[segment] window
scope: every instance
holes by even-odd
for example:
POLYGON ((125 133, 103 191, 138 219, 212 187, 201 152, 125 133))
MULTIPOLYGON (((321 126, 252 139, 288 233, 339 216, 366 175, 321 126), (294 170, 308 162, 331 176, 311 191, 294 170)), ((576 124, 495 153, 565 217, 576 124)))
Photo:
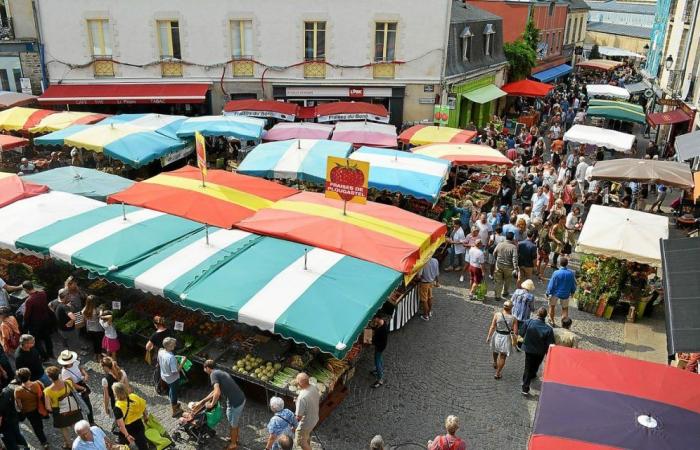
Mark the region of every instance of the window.
POLYGON ((309 61, 325 59, 325 36, 326 22, 313 21, 315 22, 305 22, 305 60, 309 61))
POLYGON ((161 59, 181 59, 181 54, 179 30, 179 22, 170 20, 157 21, 158 29, 158 36, 161 55, 161 59))
POLYGON ((253 29, 252 20, 232 20, 231 25, 232 53, 233 59, 237 58, 252 57, 253 53, 252 45, 253 43, 253 29))
POLYGON ((87 21, 90 41, 93 56, 112 56, 111 36, 108 27, 110 22, 106 19, 92 19, 87 21))
POLYGON ((553 15, 555 6, 555 2, 550 2, 548 10, 548 15, 551 16, 553 15))
POLYGON ((14 68, 13 71, 14 80, 15 84, 15 90, 18 92, 22 91, 21 90, 21 80, 22 74, 21 69, 18 68, 14 68))
POLYGON ((10 88, 8 74, 8 70, 4 69, 0 71, 0 87, 1 87, 3 91, 8 91, 12 90, 10 88))
POLYGON ((459 36, 462 41, 462 53, 463 61, 467 62, 471 60, 472 46, 472 39, 473 35, 471 31, 469 26, 465 26, 465 27, 459 36))
POLYGON ((569 43, 571 39, 571 30, 572 22, 571 17, 569 17, 567 18, 566 29, 566 42, 569 43))
POLYGON ((375 62, 391 62, 395 60, 395 51, 397 28, 397 23, 393 22, 377 22, 375 29, 375 62))
POLYGON ((578 31, 577 38, 577 42, 582 40, 583 30, 583 28, 586 22, 583 18, 580 18, 579 21, 578 28, 577 26, 578 31))
POLYGON ((484 55, 488 56, 493 54, 493 51, 495 30, 492 24, 486 24, 484 31, 484 55))

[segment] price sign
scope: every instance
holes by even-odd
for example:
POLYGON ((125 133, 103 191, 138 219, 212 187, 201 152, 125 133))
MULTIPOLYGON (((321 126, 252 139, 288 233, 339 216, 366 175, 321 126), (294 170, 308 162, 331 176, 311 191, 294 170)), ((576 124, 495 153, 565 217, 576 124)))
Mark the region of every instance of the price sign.
POLYGON ((174 330, 177 331, 184 331, 184 324, 183 322, 175 321, 174 324, 174 330))
POLYGON ((121 310, 121 302, 119 301, 113 301, 112 304, 112 309, 115 310, 121 310))

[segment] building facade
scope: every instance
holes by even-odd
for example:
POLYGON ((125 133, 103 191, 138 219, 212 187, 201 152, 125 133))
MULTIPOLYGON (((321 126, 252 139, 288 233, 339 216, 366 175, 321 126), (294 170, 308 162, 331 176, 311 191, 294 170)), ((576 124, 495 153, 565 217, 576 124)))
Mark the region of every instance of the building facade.
POLYGON ((646 55, 646 63, 643 72, 646 79, 654 79, 659 75, 661 67, 665 38, 670 16, 670 11, 672 0, 658 0, 656 4, 656 8, 654 20, 651 31, 649 49, 646 55))
POLYGON ((582 47, 585 41, 587 29, 587 23, 589 7, 585 1, 581 0, 568 0, 568 12, 566 26, 564 36, 564 42, 563 51, 565 55, 571 55, 569 60, 574 66, 576 57, 575 52, 575 47, 582 47))
POLYGON ((586 1, 590 8, 588 18, 586 44, 617 48, 643 55, 647 52, 644 47, 650 44, 650 39, 655 18, 656 9, 655 5, 644 3, 620 2, 616 0, 611 0, 606 2, 586 1))
POLYGON ((40 48, 32 0, 0 0, 0 90, 7 91, 22 92, 36 95, 41 94, 44 76, 42 69, 40 48))
MULTIPOLYGON (((51 84, 96 85, 131 84, 156 85, 206 83, 210 85, 204 105, 195 108, 194 113, 220 113, 226 100, 243 98, 271 98, 291 101, 307 106, 335 100, 359 100, 385 104, 395 124, 432 117, 434 101, 421 100, 440 90, 452 1, 384 0, 329 1, 295 0, 277 2, 209 0, 201 2, 170 0, 104 2, 100 0, 36 0, 40 7, 39 19, 46 53, 51 55, 46 64, 51 84)), ((192 113, 186 105, 171 105, 165 112, 192 113)), ((120 112, 139 108, 124 102, 118 105, 120 112)))

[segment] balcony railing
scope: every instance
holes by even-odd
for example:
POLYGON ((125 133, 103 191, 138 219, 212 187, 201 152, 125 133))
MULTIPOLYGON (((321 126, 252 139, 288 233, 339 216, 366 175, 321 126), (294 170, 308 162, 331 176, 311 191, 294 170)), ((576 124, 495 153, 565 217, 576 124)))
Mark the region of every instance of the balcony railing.
POLYGON ((170 55, 161 55, 161 73, 162 77, 183 77, 183 68, 182 63, 179 59, 175 59, 170 55))
POLYGON ((326 78, 326 64, 324 58, 317 58, 315 59, 307 59, 304 64, 304 78, 326 78))
POLYGON ((395 77, 395 64, 392 62, 377 62, 372 66, 373 70, 373 78, 382 79, 391 79, 395 77))
POLYGON ((232 72, 234 77, 254 77, 254 64, 252 55, 244 55, 236 56, 235 54, 232 58, 232 72))
POLYGON ((93 55, 93 69, 95 77, 115 77, 114 66, 112 59, 112 55, 93 55))
POLYGON ((13 26, 13 22, 11 17, 6 18, 0 18, 0 40, 11 40, 15 39, 14 31, 13 26))

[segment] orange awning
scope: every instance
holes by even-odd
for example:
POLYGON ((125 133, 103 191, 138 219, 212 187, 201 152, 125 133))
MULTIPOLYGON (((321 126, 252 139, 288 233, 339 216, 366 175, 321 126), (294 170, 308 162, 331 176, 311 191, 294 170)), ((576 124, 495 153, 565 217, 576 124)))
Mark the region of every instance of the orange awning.
POLYGON ((3 207, 22 199, 31 197, 47 192, 50 189, 46 186, 23 181, 18 175, 2 173, 0 176, 0 207, 3 207))

